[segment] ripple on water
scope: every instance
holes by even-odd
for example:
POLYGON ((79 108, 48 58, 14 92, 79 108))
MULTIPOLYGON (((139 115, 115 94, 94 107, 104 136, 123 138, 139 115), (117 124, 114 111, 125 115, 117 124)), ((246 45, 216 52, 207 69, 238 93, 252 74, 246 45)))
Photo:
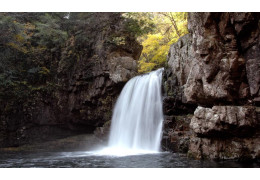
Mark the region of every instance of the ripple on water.
POLYGON ((222 162, 192 160, 177 154, 164 152, 162 153, 135 154, 127 153, 127 155, 120 156, 102 155, 96 151, 92 152, 77 151, 79 152, 61 152, 59 153, 55 152, 41 153, 37 152, 28 154, 29 153, 23 154, 24 153, 14 154, 2 153, 0 159, 0 168, 7 167, 54 167, 52 168, 61 167, 70 167, 93 168, 100 168, 98 167, 107 168, 133 168, 131 167, 140 168, 164 168, 187 167, 260 167, 260 164, 255 162, 245 163, 234 161, 220 161, 222 162))

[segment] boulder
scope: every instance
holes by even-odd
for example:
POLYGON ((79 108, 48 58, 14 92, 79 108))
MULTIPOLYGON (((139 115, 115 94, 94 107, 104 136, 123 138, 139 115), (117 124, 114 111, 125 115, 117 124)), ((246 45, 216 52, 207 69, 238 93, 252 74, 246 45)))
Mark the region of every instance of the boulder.
POLYGON ((121 82, 126 82, 131 78, 137 75, 137 61, 130 57, 119 57, 115 58, 112 58, 109 63, 109 77, 112 81, 116 83, 121 82))
POLYGON ((190 127, 197 135, 202 136, 213 137, 220 136, 224 137, 231 136, 236 136, 240 137, 245 136, 250 136, 254 132, 255 128, 258 124, 256 112, 255 107, 251 106, 213 106, 213 108, 204 108, 199 106, 195 111, 192 119, 190 125, 190 127))

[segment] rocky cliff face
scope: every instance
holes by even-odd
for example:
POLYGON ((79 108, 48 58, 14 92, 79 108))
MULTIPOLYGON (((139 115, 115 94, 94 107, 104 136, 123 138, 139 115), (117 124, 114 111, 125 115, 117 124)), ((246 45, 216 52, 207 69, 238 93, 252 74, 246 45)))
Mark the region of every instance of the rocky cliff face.
POLYGON ((101 126, 111 118, 113 106, 124 84, 131 78, 137 74, 137 60, 141 54, 142 46, 135 41, 135 39, 125 32, 123 21, 119 13, 92 13, 89 18, 94 18, 81 30, 89 39, 87 44, 77 44, 78 39, 77 35, 70 37, 65 46, 60 52, 56 51, 55 58, 52 58, 53 67, 56 75, 52 81, 55 86, 50 92, 39 92, 34 95, 32 99, 28 99, 20 104, 20 109, 16 109, 12 114, 5 111, 5 104, 1 104, 0 110, 0 147, 17 146, 25 144, 58 138, 80 133, 90 133, 94 131, 96 127, 101 126), (115 41, 121 38, 120 42, 115 41))
POLYGON ((168 57, 168 62, 169 68, 165 72, 165 96, 164 105, 165 112, 171 112, 171 116, 175 116, 183 110, 183 114, 194 113, 194 116, 190 120, 190 128, 185 131, 191 133, 185 137, 191 140, 188 146, 189 155, 198 158, 224 159, 245 158, 254 159, 260 157, 259 132, 259 110, 260 60, 259 55, 260 41, 259 13, 189 13, 188 20, 188 27, 190 34, 183 36, 177 43, 172 45, 168 57), (176 112, 174 109, 176 102, 181 110, 176 112), (169 101, 168 98, 175 99, 174 101, 169 101))

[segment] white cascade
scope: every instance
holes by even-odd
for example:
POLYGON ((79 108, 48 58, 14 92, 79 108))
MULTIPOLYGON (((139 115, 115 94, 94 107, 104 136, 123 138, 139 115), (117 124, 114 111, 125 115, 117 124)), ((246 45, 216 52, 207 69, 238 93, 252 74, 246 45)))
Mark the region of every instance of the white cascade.
POLYGON ((110 132, 108 147, 102 150, 100 154, 117 155, 127 155, 149 153, 155 153, 159 152, 160 148, 160 144, 162 132, 163 117, 162 104, 161 87, 162 75, 163 69, 158 69, 147 74, 134 77, 125 85, 116 103, 113 114, 111 127, 110 132))

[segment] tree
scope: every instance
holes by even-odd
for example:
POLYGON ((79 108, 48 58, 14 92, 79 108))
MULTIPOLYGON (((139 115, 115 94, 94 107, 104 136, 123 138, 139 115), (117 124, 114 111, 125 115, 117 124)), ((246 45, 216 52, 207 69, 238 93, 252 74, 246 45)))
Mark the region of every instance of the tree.
POLYGON ((54 51, 58 48, 65 44, 65 42, 68 38, 68 36, 67 32, 62 30, 61 27, 61 22, 60 22, 62 18, 59 15, 55 14, 51 14, 47 13, 39 18, 41 20, 35 23, 36 27, 34 37, 39 40, 37 42, 40 46, 45 47, 54 51))
POLYGON ((171 44, 175 43, 180 37, 188 33, 187 24, 187 13, 181 12, 166 12, 162 13, 152 13, 152 20, 156 27, 154 31, 139 37, 139 41, 143 44, 143 51, 140 58, 139 63, 139 72, 142 73, 148 72, 152 70, 156 69, 160 67, 164 67, 169 49, 171 44))
POLYGON ((154 31, 156 27, 154 21, 153 22, 154 15, 153 13, 143 12, 129 12, 127 13, 123 13, 122 15, 125 19, 125 26, 127 31, 137 38, 138 37, 145 35, 154 31))

